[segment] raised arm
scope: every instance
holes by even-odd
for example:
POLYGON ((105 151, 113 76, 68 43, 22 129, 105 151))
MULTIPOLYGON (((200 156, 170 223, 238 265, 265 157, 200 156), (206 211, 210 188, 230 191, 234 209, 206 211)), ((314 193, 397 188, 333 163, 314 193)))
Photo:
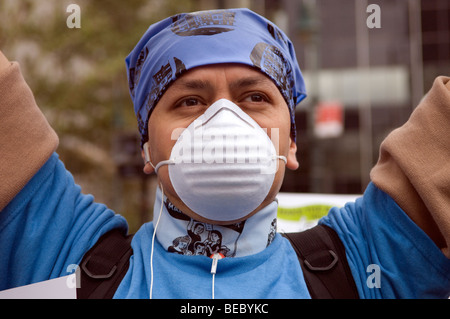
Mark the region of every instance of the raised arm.
POLYGON ((10 63, 0 52, 0 257, 0 290, 11 288, 67 275, 70 273, 68 267, 78 263, 89 248, 93 246, 101 235, 112 229, 119 229, 126 234, 127 226, 125 219, 103 205, 94 202, 93 196, 83 194, 70 173, 65 168, 55 152, 58 142, 57 136, 36 104, 32 93, 21 74, 18 63, 10 63))
POLYGON ((417 225, 429 236, 448 258, 450 258, 450 78, 441 76, 436 79, 431 89, 415 110, 406 124, 392 132, 381 145, 379 161, 371 173, 371 179, 380 189, 389 194, 417 225))
POLYGON ((34 97, 32 93, 21 74, 19 65, 15 62, 10 62, 0 50, 0 182, 0 211, 9 203, 44 164, 55 150, 58 144, 57 136, 36 104, 34 97))

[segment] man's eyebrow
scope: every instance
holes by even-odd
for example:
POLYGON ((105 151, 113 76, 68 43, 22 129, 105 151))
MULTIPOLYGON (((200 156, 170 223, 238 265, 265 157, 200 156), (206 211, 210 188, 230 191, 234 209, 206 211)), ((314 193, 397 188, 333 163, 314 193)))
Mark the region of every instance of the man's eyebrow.
POLYGON ((263 75, 259 76, 254 76, 242 78, 235 81, 234 81, 229 85, 230 89, 235 89, 249 87, 263 84, 267 85, 268 84, 273 84, 273 83, 270 79, 263 75))
MULTIPOLYGON (((263 75, 254 76, 244 77, 236 80, 230 83, 229 88, 233 90, 240 88, 250 87, 263 84, 267 85, 268 84, 274 84, 272 80, 267 77, 263 75)), ((210 90, 214 87, 209 81, 198 79, 184 79, 182 78, 174 82, 174 86, 181 88, 193 89, 202 90, 210 90)))
POLYGON ((175 86, 183 87, 189 89, 201 89, 199 90, 207 89, 211 89, 212 87, 211 83, 208 81, 201 80, 197 79, 178 79, 180 80, 174 82, 175 86))

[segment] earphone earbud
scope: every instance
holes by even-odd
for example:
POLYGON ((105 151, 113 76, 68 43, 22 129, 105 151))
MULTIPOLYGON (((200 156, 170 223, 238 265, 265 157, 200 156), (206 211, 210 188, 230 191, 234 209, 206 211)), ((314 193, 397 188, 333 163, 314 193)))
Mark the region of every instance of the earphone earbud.
POLYGON ((147 141, 145 144, 144 142, 143 148, 145 160, 145 163, 151 163, 150 158, 148 143, 147 141))

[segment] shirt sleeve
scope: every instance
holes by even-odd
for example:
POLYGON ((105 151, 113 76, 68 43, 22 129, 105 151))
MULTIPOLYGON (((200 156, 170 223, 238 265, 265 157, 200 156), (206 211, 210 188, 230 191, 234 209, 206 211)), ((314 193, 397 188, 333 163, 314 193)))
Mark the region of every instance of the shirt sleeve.
POLYGON ((37 105, 31 90, 23 77, 18 62, 9 62, 0 51, 0 156, 0 211, 15 197, 26 184, 47 161, 58 146, 58 137, 37 105))
POLYGON ((435 79, 431 88, 414 110, 406 123, 389 134, 381 144, 378 162, 371 171, 371 180, 379 189, 390 195, 402 209, 436 244, 449 259, 450 257, 450 160, 450 77, 440 76, 435 79))
POLYGON ((123 217, 117 215, 102 204, 95 203, 92 196, 82 194, 79 186, 75 184, 72 175, 67 171, 55 152, 59 139, 37 105, 33 95, 21 73, 18 62, 9 62, 0 50, 0 275, 0 290, 11 288, 67 275, 73 272, 72 264, 78 264, 87 250, 94 244, 101 235, 113 228, 119 228, 127 232, 127 225, 123 217))
POLYGON ((345 247, 348 261, 361 298, 448 298, 450 294, 450 262, 436 245, 408 216, 395 202, 390 196, 379 189, 372 182, 362 197, 342 208, 334 208, 319 222, 332 228, 337 232, 345 247))
POLYGON ((44 165, 25 186, 0 213, 0 290, 11 288, 71 274, 73 270, 69 265, 78 264, 84 255, 94 244, 102 234, 114 228, 122 229, 126 234, 127 226, 125 219, 121 216, 116 214, 105 206, 94 202, 93 196, 82 194, 79 186, 75 184, 72 176, 66 169, 55 152, 44 165))

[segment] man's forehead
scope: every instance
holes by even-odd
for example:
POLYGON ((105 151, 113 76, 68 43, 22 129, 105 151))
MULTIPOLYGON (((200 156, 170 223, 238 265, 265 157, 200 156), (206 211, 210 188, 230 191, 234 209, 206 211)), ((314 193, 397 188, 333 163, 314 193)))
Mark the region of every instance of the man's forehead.
POLYGON ((245 65, 233 64, 223 64, 219 65, 212 65, 202 66, 189 70, 172 83, 172 87, 194 89, 211 89, 214 81, 217 77, 226 74, 226 78, 231 89, 236 89, 240 87, 244 87, 260 85, 269 85, 276 89, 275 83, 267 75, 256 69, 245 65))

